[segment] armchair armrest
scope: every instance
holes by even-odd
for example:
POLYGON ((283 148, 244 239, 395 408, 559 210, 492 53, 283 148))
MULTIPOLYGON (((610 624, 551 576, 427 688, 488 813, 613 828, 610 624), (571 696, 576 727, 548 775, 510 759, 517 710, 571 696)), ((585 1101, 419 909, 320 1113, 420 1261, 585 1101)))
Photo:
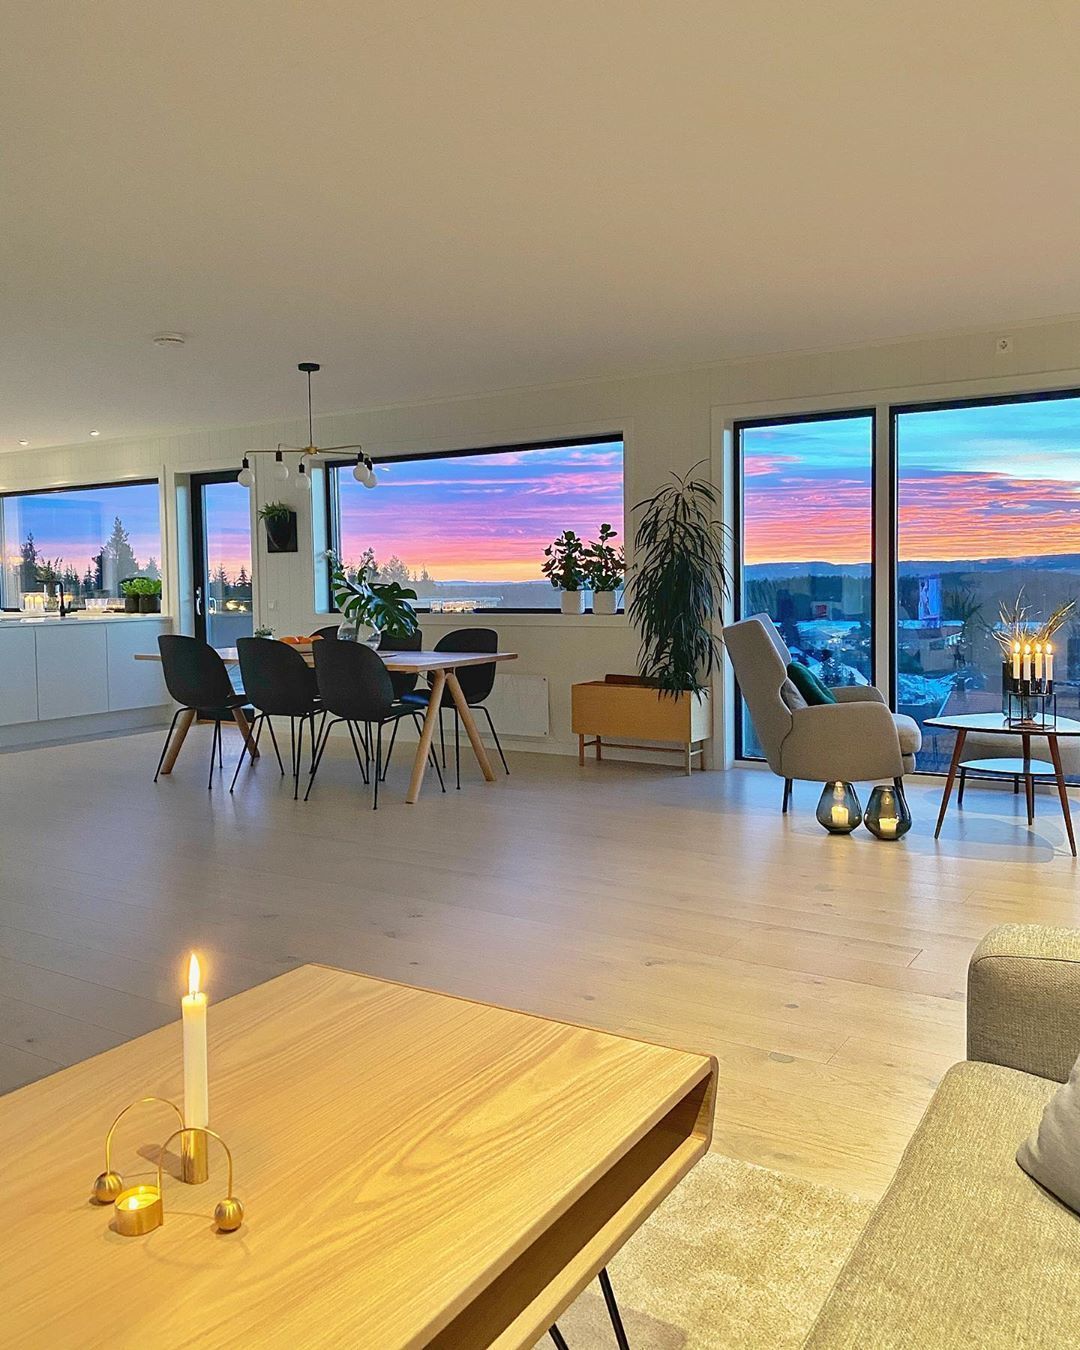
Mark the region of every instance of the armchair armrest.
POLYGON ((885 703, 885 699, 880 690, 870 685, 853 685, 847 686, 834 687, 830 691, 839 703, 868 702, 885 703))
POLYGON ((1005 924, 992 929, 978 945, 969 963, 967 1001, 967 1059, 999 1064, 1064 1083, 1080 1051, 1080 930, 1033 925, 1005 924))
POLYGON ((791 729, 781 746, 781 773, 786 777, 823 781, 839 779, 852 782, 901 776, 905 770, 899 740, 892 714, 884 704, 872 699, 800 708, 793 713, 791 729))

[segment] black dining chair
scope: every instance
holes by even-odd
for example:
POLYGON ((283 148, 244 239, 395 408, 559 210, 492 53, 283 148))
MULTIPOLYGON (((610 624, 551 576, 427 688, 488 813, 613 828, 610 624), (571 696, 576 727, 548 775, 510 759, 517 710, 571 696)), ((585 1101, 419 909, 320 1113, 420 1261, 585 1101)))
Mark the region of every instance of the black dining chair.
MULTIPOLYGON (((484 713, 505 772, 510 772, 491 714, 485 703, 493 688, 496 674, 496 662, 481 665, 462 667, 455 671, 467 705, 484 713)), ((494 652, 498 650, 498 632, 492 629, 475 627, 450 631, 437 641, 434 651, 470 652, 494 652)), ((450 690, 444 687, 439 713, 440 744, 444 769, 446 764, 445 734, 443 720, 443 711, 448 708, 453 709, 455 717, 454 727, 456 774, 457 787, 460 788, 460 718, 450 690)), ((431 688, 417 690, 404 696, 403 701, 427 709, 431 688)))
POLYGON ((324 640, 337 640, 338 636, 339 624, 332 624, 318 628, 310 635, 312 639, 317 638, 324 640))
MULTIPOLYGON (((257 715, 253 727, 256 746, 264 724, 268 729, 282 775, 284 769, 271 718, 277 716, 289 718, 294 800, 298 798, 305 724, 310 728, 310 756, 313 764, 317 739, 315 721, 321 710, 315 673, 296 649, 288 644, 270 639, 249 637, 237 639, 237 649, 245 692, 257 715)), ((248 746, 244 745, 230 787, 230 792, 234 790, 248 746)), ((317 642, 313 647, 325 645, 317 642)))
POLYGON ((164 679, 170 696, 180 705, 174 714, 154 776, 154 783, 158 781, 178 718, 185 712, 192 712, 202 720, 212 720, 214 724, 208 788, 212 788, 215 759, 222 768, 222 722, 235 720, 236 710, 243 709, 248 702, 246 693, 235 691, 227 668, 219 653, 207 643, 190 636, 163 633, 157 637, 164 679))
MULTIPOLYGON (((416 707, 396 700, 388 671, 376 652, 362 643, 334 641, 314 643, 313 650, 316 677, 323 708, 328 715, 322 726, 305 798, 309 796, 333 727, 343 722, 347 727, 365 783, 373 783, 373 809, 377 809, 379 784, 384 776, 383 751, 383 727, 408 716, 420 722, 416 707), (370 727, 375 727, 375 765, 370 764, 370 727), (357 738, 358 730, 363 739, 364 754, 357 738)), ((445 787, 437 761, 432 754, 429 758, 435 768, 443 791, 445 787)))

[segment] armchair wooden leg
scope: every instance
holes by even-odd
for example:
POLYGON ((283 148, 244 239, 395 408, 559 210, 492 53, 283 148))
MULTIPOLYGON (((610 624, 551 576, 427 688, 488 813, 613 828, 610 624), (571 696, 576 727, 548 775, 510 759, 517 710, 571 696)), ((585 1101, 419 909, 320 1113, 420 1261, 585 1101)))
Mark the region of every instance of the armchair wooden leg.
POLYGON ((782 813, 787 815, 791 803, 792 797, 793 780, 787 777, 784 781, 784 788, 782 806, 782 813))

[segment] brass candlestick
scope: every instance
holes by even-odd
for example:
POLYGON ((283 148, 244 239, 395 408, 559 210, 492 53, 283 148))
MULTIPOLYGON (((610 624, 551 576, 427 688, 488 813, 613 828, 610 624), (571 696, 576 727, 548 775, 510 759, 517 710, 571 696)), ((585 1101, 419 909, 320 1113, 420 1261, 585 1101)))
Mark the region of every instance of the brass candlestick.
POLYGON ((243 1222, 244 1212, 242 1202, 233 1195, 233 1158, 230 1150, 220 1135, 207 1127, 180 1127, 165 1140, 159 1151, 156 1185, 142 1184, 123 1190, 117 1195, 114 1205, 114 1220, 117 1233, 130 1236, 145 1235, 164 1223, 163 1189, 164 1175, 163 1165, 165 1151, 173 1140, 180 1138, 182 1151, 185 1137, 196 1133, 204 1136, 204 1145, 208 1136, 216 1139, 225 1151, 228 1165, 226 1197, 215 1206, 213 1218, 218 1231, 231 1232, 239 1228, 243 1222))
POLYGON ((115 1118, 107 1133, 105 1143, 105 1169, 94 1181, 92 1189, 92 1198, 96 1204, 105 1205, 114 1203, 124 1190, 123 1178, 119 1173, 112 1170, 111 1159, 111 1146, 114 1133, 118 1125, 125 1115, 134 1108, 152 1103, 162 1104, 170 1108, 183 1126, 183 1116, 178 1106, 170 1100, 155 1096, 148 1096, 132 1102, 123 1108, 115 1118))

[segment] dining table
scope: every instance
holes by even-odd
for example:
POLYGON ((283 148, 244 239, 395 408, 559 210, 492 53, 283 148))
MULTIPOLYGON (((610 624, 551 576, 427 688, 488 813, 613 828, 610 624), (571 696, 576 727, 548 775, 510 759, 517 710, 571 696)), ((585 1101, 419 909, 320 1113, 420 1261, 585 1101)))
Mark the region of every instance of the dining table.
MULTIPOLYGON (((449 693, 485 780, 489 782, 495 781, 495 774, 456 672, 463 668, 517 660, 517 652, 459 652, 432 650, 404 651, 376 651, 390 672, 422 675, 428 679, 430 691, 405 801, 409 804, 417 802, 422 787, 426 765, 445 692, 449 693)), ((196 715, 195 710, 188 709, 178 719, 161 770, 162 775, 170 774, 196 715)), ((236 647, 216 648, 226 666, 233 667, 240 663, 236 647)), ((309 645, 293 646, 310 666, 315 664, 309 645)), ((161 661, 160 653, 135 653, 135 661, 161 661)))

